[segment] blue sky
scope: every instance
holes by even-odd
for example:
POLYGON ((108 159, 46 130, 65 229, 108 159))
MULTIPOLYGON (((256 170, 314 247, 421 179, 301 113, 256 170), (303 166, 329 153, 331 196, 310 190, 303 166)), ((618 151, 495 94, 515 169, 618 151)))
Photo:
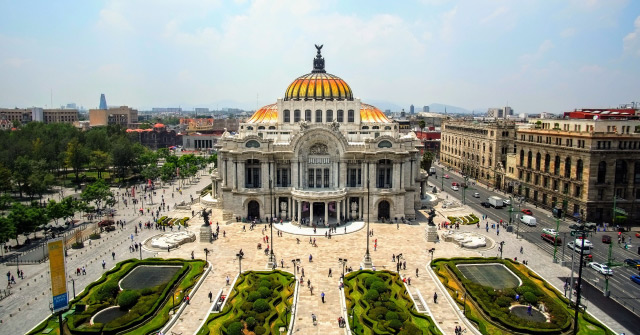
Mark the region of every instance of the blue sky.
POLYGON ((323 44, 327 71, 346 79, 356 96, 366 101, 388 101, 402 107, 441 103, 472 109, 509 105, 522 113, 559 112, 582 107, 606 107, 640 100, 640 1, 623 0, 513 1, 457 1, 439 0, 405 1, 167 1, 163 0, 59 1, 0 1, 0 12, 5 14, 0 22, 0 107, 50 106, 50 93, 53 89, 53 106, 73 102, 91 109, 98 106, 100 93, 106 93, 109 105, 128 105, 142 110, 154 107, 234 107, 251 108, 275 102, 293 79, 311 71, 315 44, 323 44))

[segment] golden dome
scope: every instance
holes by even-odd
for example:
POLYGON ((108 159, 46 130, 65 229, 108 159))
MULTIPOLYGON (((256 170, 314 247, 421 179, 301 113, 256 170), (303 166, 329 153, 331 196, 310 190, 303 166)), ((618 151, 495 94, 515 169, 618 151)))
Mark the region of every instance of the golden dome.
POLYGON ((288 87, 285 94, 284 100, 321 100, 325 99, 348 100, 353 100, 353 94, 348 84, 340 78, 331 74, 323 72, 312 72, 295 79, 288 87))
POLYGON ((391 121, 385 114, 374 106, 365 103, 361 103, 361 107, 360 112, 361 122, 382 123, 390 123, 391 121))
POLYGON ((278 117, 278 113, 277 104, 273 104, 267 105, 263 107, 256 111, 253 115, 246 123, 277 123, 278 117))

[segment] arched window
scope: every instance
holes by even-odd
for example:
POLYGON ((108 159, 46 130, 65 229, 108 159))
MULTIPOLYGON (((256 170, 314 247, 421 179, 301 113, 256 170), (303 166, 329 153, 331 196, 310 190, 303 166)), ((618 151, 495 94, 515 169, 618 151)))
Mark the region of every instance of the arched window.
POLYGON ((252 130, 255 129, 251 126, 248 126, 247 129, 248 130, 252 130))
POLYGON ((322 110, 316 110, 315 115, 315 122, 318 123, 322 123, 322 110))
POLYGON ((582 180, 583 176, 583 163, 582 159, 578 159, 576 169, 576 179, 580 181, 582 180))
POLYGON ((520 154, 520 164, 518 165, 523 166, 524 166, 524 150, 521 149, 520 154))
POLYGON ((601 161, 598 166, 598 172, 597 179, 597 183, 605 183, 606 179, 606 175, 607 165, 605 161, 601 161))
POLYGON ((379 126, 372 126, 372 129, 375 130, 379 129, 379 126))
POLYGON ((294 110, 294 123, 300 122, 301 113, 300 110, 294 110))
POLYGON ((385 128, 383 129, 387 130, 391 130, 391 127, 389 126, 385 126, 385 128))
POLYGON ((332 122, 334 120, 333 117, 333 111, 331 110, 327 110, 326 113, 325 119, 327 123, 332 122))
POLYGON ((542 154, 538 153, 536 155, 536 162, 535 167, 537 171, 540 171, 541 159, 541 155, 542 154))
POLYGON ((391 142, 385 140, 380 142, 379 141, 378 146, 380 148, 391 148, 392 146, 391 142))
POLYGON ((555 156, 554 173, 555 175, 559 175, 560 173, 560 168, 561 160, 559 156, 557 155, 555 156))
POLYGON ((337 110, 337 122, 341 123, 344 122, 344 111, 342 110, 337 110))
POLYGON ((264 126, 260 126, 259 125, 258 130, 263 130, 266 128, 264 126))
POLYGON ((269 129, 270 130, 274 130, 277 128, 274 126, 269 126, 268 130, 269 129))
POLYGON ((361 129, 363 130, 367 130, 370 128, 367 126, 362 126, 361 129))
POLYGON ((529 170, 532 166, 532 153, 533 152, 529 151, 527 157, 527 168, 529 168, 529 170))
POLYGON ((544 171, 545 173, 549 173, 550 169, 550 155, 548 154, 545 155, 544 171))
POLYGON ((571 158, 569 157, 568 156, 565 160, 565 166, 564 177, 567 178, 571 178, 571 158))
POLYGON ((246 142, 245 147, 250 148, 258 148, 260 147, 260 143, 258 141, 254 140, 251 140, 246 142))
POLYGON ((311 117, 311 110, 305 110, 305 121, 306 121, 310 122, 312 118, 311 117))
POLYGON ((615 184, 626 183, 627 181, 627 164, 625 160, 616 160, 615 173, 615 184))
POLYGON ((286 109, 287 110, 284 110, 283 118, 283 122, 286 123, 290 123, 290 110, 286 109))
POLYGON ((248 159, 245 164, 245 188, 260 188, 261 184, 260 180, 261 170, 260 161, 255 159, 248 159))

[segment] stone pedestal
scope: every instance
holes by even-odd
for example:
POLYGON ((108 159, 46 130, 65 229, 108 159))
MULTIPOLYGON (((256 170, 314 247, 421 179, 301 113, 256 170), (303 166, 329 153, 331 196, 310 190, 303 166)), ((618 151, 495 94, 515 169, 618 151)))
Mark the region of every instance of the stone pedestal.
POLYGON ((351 219, 353 219, 357 220, 359 218, 358 216, 358 212, 356 211, 351 211, 351 219))
POLYGON ((205 225, 207 226, 201 226, 200 229, 200 242, 210 242, 212 234, 212 230, 210 225, 205 225))
POLYGON ((370 254, 365 254, 364 259, 363 257, 362 265, 363 269, 372 269, 373 267, 372 258, 371 260, 370 254))
POLYGON ((427 238, 427 242, 436 242, 438 241, 437 226, 433 225, 434 226, 429 225, 426 229, 427 238))

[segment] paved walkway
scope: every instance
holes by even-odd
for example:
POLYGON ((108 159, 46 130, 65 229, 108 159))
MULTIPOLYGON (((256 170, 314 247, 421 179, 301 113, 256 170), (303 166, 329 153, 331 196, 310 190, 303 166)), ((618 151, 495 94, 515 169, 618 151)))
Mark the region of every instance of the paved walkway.
MULTIPOLYGON (((301 225, 288 221, 281 224, 277 223, 272 226, 276 229, 289 234, 307 236, 313 236, 324 237, 325 233, 329 232, 331 228, 317 227, 314 233, 314 228, 309 226, 301 225)), ((349 222, 345 225, 341 225, 333 232, 331 232, 332 236, 336 235, 340 235, 349 234, 360 230, 364 228, 366 224, 364 221, 356 221, 352 222, 349 222)))

